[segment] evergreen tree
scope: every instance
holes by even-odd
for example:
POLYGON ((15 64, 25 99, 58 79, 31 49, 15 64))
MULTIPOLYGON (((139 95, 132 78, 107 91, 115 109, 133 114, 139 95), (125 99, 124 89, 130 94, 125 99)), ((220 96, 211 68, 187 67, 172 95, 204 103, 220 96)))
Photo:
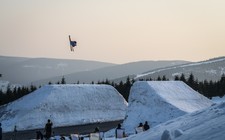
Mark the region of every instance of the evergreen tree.
POLYGON ((3 100, 4 102, 4 98, 2 90, 0 90, 0 106, 4 104, 3 100))
POLYGON ((167 81, 167 79, 165 75, 163 75, 162 80, 163 81, 167 81))
POLYGON ((214 96, 215 90, 215 86, 213 85, 215 85, 213 81, 211 79, 208 86, 208 97, 211 98, 214 96))
POLYGON ((181 80, 179 81, 184 81, 182 82, 187 83, 185 77, 186 76, 182 73, 179 79, 181 80))
POLYGON ((178 75, 175 75, 174 79, 175 81, 179 81, 180 80, 178 75))
POLYGON ((124 97, 127 102, 128 100, 128 96, 126 92, 127 88, 126 89, 126 84, 122 83, 124 82, 122 81, 121 80, 118 86, 117 83, 115 87, 119 93, 124 97))
POLYGON ((207 97, 209 97, 209 90, 208 92, 209 82, 206 80, 204 80, 203 85, 203 95, 207 97))
POLYGON ((225 75, 224 73, 221 77, 221 78, 217 85, 218 85, 218 93, 219 95, 217 96, 223 97, 225 94, 225 75))
POLYGON ((198 92, 203 95, 204 95, 204 86, 203 82, 199 82, 198 85, 198 92))
POLYGON ((36 87, 35 86, 31 84, 30 89, 29 93, 30 92, 32 92, 36 90, 38 88, 36 87))
POLYGON ((111 86, 115 87, 115 84, 112 80, 111 85, 111 86))
POLYGON ((132 86, 131 80, 130 79, 128 75, 126 82, 124 86, 125 86, 124 97, 127 101, 129 96, 131 86, 132 86))
POLYGON ((110 81, 106 78, 106 81, 102 83, 109 85, 110 85, 110 81))
POLYGON ((189 76, 188 80, 186 81, 189 86, 193 88, 193 89, 197 91, 198 90, 198 86, 197 82, 196 82, 193 74, 191 73, 189 76))
POLYGON ((190 85, 194 85, 194 75, 191 73, 189 76, 188 80, 187 81, 188 84, 190 85))
POLYGON ((64 76, 63 76, 61 80, 61 84, 66 84, 66 82, 64 76))
POLYGON ((161 81, 162 80, 160 76, 158 76, 157 79, 157 81, 161 81))

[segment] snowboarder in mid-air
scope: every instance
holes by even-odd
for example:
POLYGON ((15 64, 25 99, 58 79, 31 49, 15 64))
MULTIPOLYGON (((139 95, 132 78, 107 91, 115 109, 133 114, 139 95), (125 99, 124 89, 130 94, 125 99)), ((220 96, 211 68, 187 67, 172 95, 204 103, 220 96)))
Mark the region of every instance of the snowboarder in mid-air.
POLYGON ((71 41, 71 38, 69 34, 70 47, 71 51, 74 51, 74 47, 78 44, 77 43, 76 41, 71 41))

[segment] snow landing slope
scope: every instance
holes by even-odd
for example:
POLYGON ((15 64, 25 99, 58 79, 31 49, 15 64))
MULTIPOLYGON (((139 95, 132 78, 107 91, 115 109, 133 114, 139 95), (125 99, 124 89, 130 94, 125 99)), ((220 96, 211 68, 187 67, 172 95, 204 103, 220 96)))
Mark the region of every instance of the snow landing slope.
POLYGON ((118 93, 116 89, 111 86, 107 85, 99 85, 79 84, 77 85, 73 84, 69 85, 48 85, 41 88, 5 106, 1 106, 0 111, 0 121, 4 127, 4 131, 11 131, 16 124, 18 130, 23 130, 39 128, 43 128, 48 118, 53 121, 54 127, 65 126, 98 122, 110 121, 124 119, 127 107, 127 103, 120 93, 118 93))
POLYGON ((206 109, 198 111, 170 120, 155 127, 143 133, 142 133, 135 135, 129 137, 128 140, 224 140, 225 138, 225 106, 225 102, 218 104, 214 104, 214 105, 206 109))
POLYGON ((143 122, 148 121, 152 127, 169 120, 183 115, 189 113, 206 108, 212 105, 211 101, 194 90, 184 83, 180 81, 148 81, 150 82, 143 81, 139 81, 134 83, 134 84, 131 88, 130 95, 128 101, 129 104, 125 120, 124 119, 123 126, 127 133, 134 133, 135 128, 137 127, 140 122, 145 123, 143 122))

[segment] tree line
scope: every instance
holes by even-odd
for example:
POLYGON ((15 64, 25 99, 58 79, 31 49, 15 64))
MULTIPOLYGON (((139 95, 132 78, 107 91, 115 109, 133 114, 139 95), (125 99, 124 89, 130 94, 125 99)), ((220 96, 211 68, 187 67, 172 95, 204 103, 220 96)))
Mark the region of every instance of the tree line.
POLYGON ((6 104, 13 101, 26 95, 36 90, 37 88, 36 86, 32 85, 29 87, 24 86, 22 87, 16 87, 13 89, 11 89, 8 85, 7 90, 6 92, 4 92, 0 90, 0 105, 6 104))
MULTIPOLYGON (((209 98, 216 97, 216 96, 223 97, 225 93, 225 75, 223 74, 220 79, 221 80, 215 81, 209 80, 199 81, 194 76, 192 73, 186 78, 184 74, 179 75, 175 76, 174 80, 177 81, 182 81, 201 94, 209 98)), ((0 105, 6 104, 24 96, 36 90, 37 88, 36 86, 32 85, 28 87, 20 87, 12 89, 11 90, 8 86, 6 93, 1 92, 0 90, 0 105)), ((128 76, 125 82, 121 81, 118 83, 114 83, 114 82, 107 79, 106 79, 102 81, 98 81, 97 83, 91 82, 91 84, 105 84, 113 86, 128 102, 128 100, 129 95, 131 86, 132 86, 135 81, 134 79, 130 79, 128 76)), ((155 79, 150 78, 146 79, 138 79, 141 81, 168 81, 169 79, 164 75, 163 77, 159 76, 155 79)), ((66 84, 66 81, 64 77, 63 76, 61 80, 54 84, 66 84)), ((78 80, 76 84, 81 84, 78 80)), ((48 84, 52 84, 50 81, 48 84)))

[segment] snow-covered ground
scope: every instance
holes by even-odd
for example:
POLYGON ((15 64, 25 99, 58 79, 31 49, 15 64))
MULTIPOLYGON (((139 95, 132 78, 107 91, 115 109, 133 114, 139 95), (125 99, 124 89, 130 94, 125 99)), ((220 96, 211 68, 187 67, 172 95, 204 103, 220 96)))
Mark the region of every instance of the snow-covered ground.
POLYGON ((204 64, 208 64, 217 62, 224 61, 225 59, 225 57, 221 57, 223 58, 214 59, 206 61, 204 61, 193 63, 184 64, 179 66, 174 66, 166 68, 158 69, 159 70, 154 70, 150 72, 145 73, 136 75, 137 76, 133 79, 138 79, 138 78, 146 76, 152 74, 163 71, 173 69, 179 68, 177 67, 183 68, 191 66, 196 66, 204 64))
MULTIPOLYGON (((104 140, 224 140, 225 136, 225 102, 218 104, 213 103, 206 98, 200 95, 191 89, 186 85, 182 82, 157 82, 138 82, 134 84, 131 90, 131 97, 129 98, 129 107, 128 114, 129 115, 129 110, 133 110, 133 116, 135 113, 141 117, 140 113, 142 112, 147 113, 157 106, 160 106, 159 113, 168 110, 171 114, 173 111, 169 109, 169 106, 177 107, 173 110, 176 112, 180 112, 180 110, 187 112, 183 115, 169 120, 152 127, 148 130, 140 133, 131 135, 125 138, 117 139, 113 136, 115 133, 115 128, 105 133, 105 137, 104 140), (138 102, 137 106, 130 106, 134 102, 141 98, 143 100, 138 102), (148 106, 150 102, 154 102, 156 104, 152 107, 148 106), (159 99, 163 101, 165 105, 161 105, 159 99), (155 95, 158 97, 158 101, 156 99, 155 95), (174 106, 174 103, 179 104, 174 106), (149 93, 151 90, 151 94, 149 93), (171 95, 171 97, 167 96, 171 95)), ((156 119, 159 119, 166 116, 154 114, 156 119)), ((139 123, 134 118, 130 123, 139 123)), ((152 117, 149 113, 147 117, 152 117)), ((84 140, 89 140, 89 138, 85 138, 84 140)))
POLYGON ((0 106, 0 121, 4 127, 3 131, 12 131, 16 124, 18 130, 23 130, 39 128, 43 128, 45 123, 46 123, 47 119, 51 119, 54 123, 54 127, 63 126, 75 125, 80 124, 85 124, 97 122, 111 121, 124 119, 127 107, 127 103, 120 93, 116 89, 111 86, 107 85, 102 85, 80 84, 79 85, 73 84, 69 84, 65 85, 51 85, 45 86, 5 106, 0 106))
POLYGON ((225 96, 221 97, 214 97, 211 99, 213 102, 219 104, 217 103, 225 102, 225 96))
POLYGON ((224 140, 225 138, 225 103, 221 103, 219 104, 215 104, 212 106, 206 109, 198 111, 170 120, 155 127, 145 132, 135 135, 129 137, 128 140, 224 140))
MULTIPOLYGON (((214 104, 211 106, 205 109, 193 112, 168 121, 160 124, 146 131, 137 134, 131 135, 130 136, 125 138, 117 139, 114 137, 105 137, 104 140, 224 140, 225 136, 225 102, 223 102, 219 104, 214 104)), ((89 138, 85 138, 84 140, 89 140, 89 138)))
POLYGON ((139 81, 134 83, 134 84, 131 88, 130 95, 128 100, 128 104, 129 104, 125 119, 123 123, 123 126, 128 134, 130 133, 134 133, 136 128, 140 122, 144 124, 146 120, 153 127, 159 124, 169 120, 183 115, 189 113, 203 109, 208 107, 212 105, 212 102, 207 98, 195 91, 183 82, 181 81, 139 81))
MULTIPOLYGON (((138 134, 134 134, 119 140, 202 140, 224 140, 225 136, 225 102, 218 104, 213 103, 209 100, 193 90, 182 82, 176 81, 153 81, 143 82, 137 82, 133 85, 129 99, 129 106, 127 111, 127 103, 124 99, 113 87, 106 85, 51 85, 45 86, 28 95, 5 106, 0 106, 0 121, 4 127, 3 131, 11 131, 16 124, 19 130, 25 129, 42 128, 48 118, 54 122, 54 126, 65 126, 102 121, 107 121, 123 119, 126 114, 126 118, 122 127, 128 130, 131 130, 141 122, 148 121, 151 125, 150 130, 138 134)), ((113 135, 115 134, 115 128, 110 131, 105 133, 105 140, 117 140, 113 135)), ((89 140, 87 137, 83 140, 89 140)))

